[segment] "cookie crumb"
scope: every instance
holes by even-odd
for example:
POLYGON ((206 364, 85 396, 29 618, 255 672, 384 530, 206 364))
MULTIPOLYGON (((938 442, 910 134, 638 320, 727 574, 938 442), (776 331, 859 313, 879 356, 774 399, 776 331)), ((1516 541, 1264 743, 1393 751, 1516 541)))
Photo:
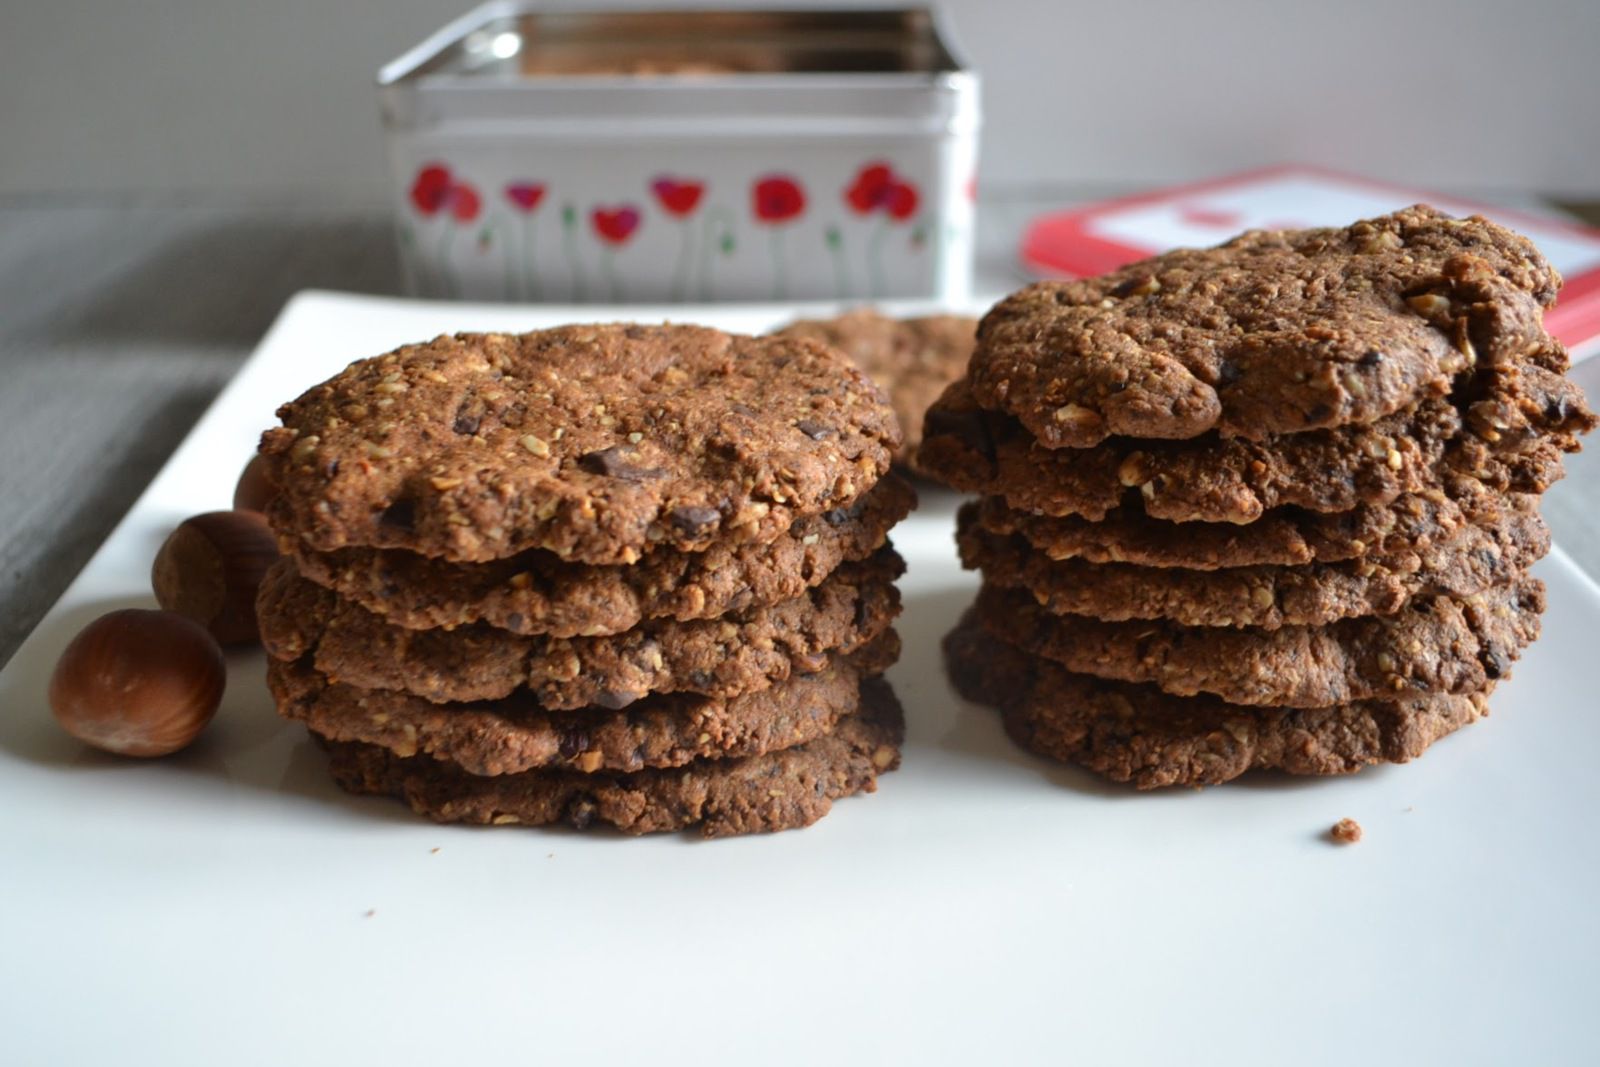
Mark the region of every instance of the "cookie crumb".
POLYGON ((1347 817, 1341 819, 1331 827, 1330 833, 1333 840, 1340 844, 1353 844, 1362 840, 1363 830, 1360 824, 1353 819, 1347 817))
POLYGON ((430 849, 430 854, 437 854, 441 851, 441 847, 434 847, 430 849))

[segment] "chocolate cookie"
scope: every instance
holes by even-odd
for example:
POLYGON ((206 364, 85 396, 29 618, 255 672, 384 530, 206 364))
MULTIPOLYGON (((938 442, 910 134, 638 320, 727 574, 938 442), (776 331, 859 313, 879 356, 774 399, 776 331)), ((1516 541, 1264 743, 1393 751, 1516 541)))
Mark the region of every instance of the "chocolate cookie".
POLYGON ((514 774, 541 768, 632 771, 647 767, 676 767, 700 758, 733 758, 786 748, 828 734, 841 719, 857 712, 861 678, 881 673, 899 656, 898 638, 890 631, 856 654, 829 661, 819 672, 796 675, 769 688, 725 700, 682 694, 652 696, 621 710, 595 708, 551 713, 525 697, 482 704, 439 705, 408 694, 362 689, 329 679, 302 663, 269 662, 268 677, 281 715, 304 722, 321 737, 383 746, 402 756, 424 754, 456 765, 474 775, 514 774))
POLYGON ((1562 453, 1578 450, 1576 436, 1593 422, 1575 385, 1538 367, 1488 373, 1480 403, 1492 406, 1506 429, 1497 429, 1461 413, 1449 399, 1428 399, 1410 410, 1367 424, 1281 435, 1260 442, 1212 435, 1195 441, 1151 442, 1121 438, 1084 450, 1040 447, 1015 421, 977 409, 964 383, 957 382, 930 410, 919 460, 931 475, 963 491, 998 493, 1014 508, 1049 515, 1076 514, 1097 522, 1115 509, 1136 502, 1148 517, 1177 521, 1252 523, 1270 509, 1293 506, 1316 512, 1341 512, 1438 487, 1445 477, 1474 477, 1500 491, 1538 493, 1560 478, 1562 453))
POLYGON ((275 528, 318 552, 354 546, 400 548, 459 561, 489 561, 539 547, 571 560, 601 565, 633 562, 650 548, 704 549, 715 541, 771 542, 801 517, 848 505, 884 473, 900 440, 893 413, 878 388, 839 352, 799 338, 737 336, 697 326, 574 325, 524 334, 459 334, 359 362, 278 410, 284 425, 263 434, 261 450, 277 494, 270 512, 275 528))
POLYGON ((832 654, 849 654, 886 631, 901 609, 898 592, 891 583, 905 570, 902 559, 887 547, 865 561, 843 565, 820 584, 797 598, 716 619, 687 622, 653 619, 619 635, 566 638, 515 635, 480 623, 449 630, 405 630, 299 576, 290 560, 280 560, 264 579, 257 612, 264 646, 272 656, 289 662, 307 657, 318 672, 357 688, 404 691, 438 703, 496 700, 526 688, 545 709, 574 709, 594 705, 618 710, 651 693, 685 691, 723 699, 760 689, 798 673, 820 670, 832 654))
POLYGON ((1524 498, 1522 506, 1485 525, 1466 525, 1419 551, 1403 551, 1391 557, 1375 553, 1342 563, 1194 570, 1091 563, 1075 559, 1054 561, 1036 550, 1023 536, 990 533, 979 524, 976 505, 965 505, 958 518, 958 542, 964 566, 982 571, 986 584, 1024 589, 1050 613, 1086 616, 1101 620, 1162 619, 1189 626, 1278 628, 1285 625, 1315 626, 1357 616, 1392 614, 1413 597, 1443 594, 1466 597, 1509 582, 1549 551, 1549 534, 1532 501, 1524 498))
POLYGON ((849 507, 798 520, 792 528, 768 544, 717 544, 697 554, 656 549, 629 566, 604 567, 562 562, 551 553, 538 551, 494 563, 461 565, 400 551, 348 549, 333 553, 296 552, 296 564, 303 575, 396 624, 411 629, 463 626, 480 621, 513 633, 565 637, 621 633, 650 618, 705 619, 797 597, 822 581, 843 562, 867 558, 885 544, 889 529, 911 510, 916 494, 903 480, 891 474, 849 507))
POLYGON ((1542 328, 1542 310, 1554 302, 1561 278, 1527 239, 1477 216, 1459 221, 1421 205, 1338 229, 1246 233, 1214 249, 1181 249, 1090 279, 1035 284, 1000 302, 982 321, 970 372, 973 395, 981 406, 1015 416, 1046 448, 1090 447, 1113 435, 1186 440, 1214 430, 1223 436, 1265 441, 1271 435, 1376 421, 1451 390, 1453 376, 1470 366, 1521 362, 1530 346, 1552 346, 1551 360, 1565 360, 1542 328))
POLYGON ((1020 746, 1051 759, 1076 764, 1109 779, 1147 789, 1178 785, 1202 786, 1224 783, 1252 770, 1275 769, 1298 775, 1343 775, 1377 763, 1404 763, 1421 755, 1434 741, 1488 714, 1488 689, 1460 695, 1405 696, 1391 701, 1365 700, 1312 709, 1237 706, 1209 696, 1173 696, 1153 686, 1109 681, 1068 671, 1060 665, 1025 655, 984 631, 970 614, 945 640, 945 659, 958 692, 973 702, 1000 706, 1007 731, 1020 746))
POLYGON ((904 717, 891 689, 881 678, 863 682, 860 713, 845 718, 832 733, 791 748, 741 759, 698 761, 682 768, 645 770, 629 774, 538 771, 482 778, 426 756, 402 757, 383 747, 350 743, 328 743, 331 770, 339 785, 350 792, 392 795, 405 800, 414 811, 438 821, 501 825, 569 824, 581 829, 602 822, 631 835, 696 827, 707 838, 806 827, 828 813, 835 798, 875 791, 877 777, 898 767, 904 717))
POLYGON ((1075 516, 1032 515, 1007 506, 1002 497, 985 497, 978 503, 980 525, 991 533, 1020 535, 1049 559, 1201 570, 1270 565, 1288 566, 1345 561, 1373 555, 1406 560, 1405 570, 1421 567, 1419 552, 1458 534, 1463 526, 1501 521, 1507 511, 1536 506, 1536 498, 1521 494, 1504 496, 1472 478, 1453 478, 1442 488, 1402 496, 1383 505, 1362 505, 1345 512, 1319 513, 1290 508, 1267 513, 1253 523, 1176 523, 1146 518, 1138 509, 1116 509, 1098 523, 1075 516))
POLYGON ((976 320, 969 317, 945 315, 900 319, 887 316, 870 307, 860 307, 831 320, 800 320, 778 331, 778 335, 811 338, 847 353, 889 396, 905 437, 896 459, 916 470, 916 453, 926 410, 948 385, 964 374, 975 342, 976 320))
POLYGON ((1544 602, 1543 583, 1525 576, 1513 584, 1470 597, 1433 596, 1415 599, 1393 615, 1348 619, 1322 627, 1287 626, 1274 630, 1185 627, 1162 621, 1109 622, 1052 614, 1025 591, 985 587, 975 605, 980 621, 996 636, 1030 653, 1058 662, 1070 670, 1107 679, 1153 684, 1180 697, 1206 692, 1237 704, 1321 707, 1367 699, 1393 699, 1413 693, 1458 694, 1473 692, 1508 675, 1521 650, 1537 636, 1544 602))

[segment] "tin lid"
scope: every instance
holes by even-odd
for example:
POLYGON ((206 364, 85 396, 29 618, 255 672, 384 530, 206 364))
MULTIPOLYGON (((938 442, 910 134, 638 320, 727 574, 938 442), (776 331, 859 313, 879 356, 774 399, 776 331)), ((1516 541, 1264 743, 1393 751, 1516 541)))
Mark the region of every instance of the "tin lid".
POLYGON ((636 130, 642 122, 664 133, 674 123, 702 124, 714 118, 717 130, 738 133, 745 122, 770 132, 775 121, 789 134, 815 124, 819 131, 976 128, 977 78, 960 60, 938 14, 930 8, 811 10, 591 10, 498 0, 466 14, 379 71, 385 122, 392 129, 444 125, 571 127, 570 132, 592 135, 636 130))

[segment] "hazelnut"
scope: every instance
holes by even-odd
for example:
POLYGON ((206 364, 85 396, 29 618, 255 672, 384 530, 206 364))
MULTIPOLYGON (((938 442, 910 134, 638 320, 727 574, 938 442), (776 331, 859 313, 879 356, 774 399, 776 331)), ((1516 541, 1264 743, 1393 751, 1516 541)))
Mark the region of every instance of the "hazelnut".
POLYGON ((277 492, 266 478, 263 457, 257 453, 247 464, 242 471, 233 496, 233 508, 241 510, 264 511, 277 492))
POLYGON ((224 646, 258 640, 255 606, 256 595, 265 572, 278 557, 276 541, 262 514, 252 511, 238 510, 205 513, 188 519, 173 531, 157 554, 152 570, 152 586, 161 607, 201 622, 224 646))
POLYGON ((183 616, 163 611, 127 609, 106 614, 89 625, 69 644, 58 663, 49 686, 49 702, 58 721, 69 734, 93 747, 121 755, 149 757, 173 753, 191 743, 215 715, 225 686, 226 668, 221 648, 202 626, 183 616))

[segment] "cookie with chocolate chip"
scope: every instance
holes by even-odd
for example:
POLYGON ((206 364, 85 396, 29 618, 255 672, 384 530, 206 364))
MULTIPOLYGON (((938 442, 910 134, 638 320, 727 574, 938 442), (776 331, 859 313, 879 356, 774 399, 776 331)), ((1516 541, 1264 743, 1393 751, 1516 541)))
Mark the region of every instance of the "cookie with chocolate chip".
POLYGON ((889 547, 866 560, 841 566, 817 586, 792 599, 707 620, 651 619, 621 634, 561 638, 517 635, 479 623, 451 629, 412 630, 399 627, 299 576, 291 561, 281 559, 264 579, 257 612, 264 646, 273 657, 286 661, 306 660, 318 673, 359 689, 399 691, 439 703, 499 700, 523 690, 547 710, 590 707, 621 709, 652 693, 688 692, 716 698, 736 697, 825 666, 830 657, 851 654, 883 634, 901 610, 894 581, 904 570, 903 560, 889 547))
POLYGON ((458 767, 424 755, 400 756, 387 747, 350 742, 326 741, 333 778, 348 792, 397 796, 418 813, 438 821, 499 825, 609 825, 628 835, 696 828, 704 838, 801 828, 826 815, 837 798, 875 791, 878 777, 898 767, 904 730, 903 713, 886 681, 871 678, 862 685, 860 712, 843 719, 833 731, 798 745, 762 754, 722 760, 698 760, 677 768, 646 769, 630 773, 537 770, 489 777, 472 775, 458 767))
POLYGON ((514 633, 570 637, 622 633, 651 618, 706 619, 800 596, 846 562, 868 558, 886 543, 890 528, 911 510, 916 494, 905 481, 891 473, 850 506, 803 518, 770 542, 719 543, 693 554, 660 547, 630 565, 604 566, 569 563, 542 549, 491 563, 461 564, 398 550, 350 549, 320 554, 286 542, 302 575, 404 628, 459 627, 479 622, 514 633))
POLYGON ((352 547, 401 549, 460 562, 485 562, 540 548, 568 561, 597 565, 631 564, 653 549, 700 551, 716 543, 770 543, 802 518, 849 506, 886 471, 900 438, 893 412, 877 387, 836 349, 798 337, 743 337, 697 326, 574 325, 524 334, 458 334, 356 363, 278 410, 283 426, 265 432, 260 448, 276 495, 269 513, 276 529, 311 552, 332 552, 352 547))
POLYGON ((1414 596, 1472 596, 1513 580, 1549 551, 1550 535, 1533 502, 1523 497, 1521 507, 1504 510, 1494 521, 1465 525, 1420 549, 1404 547, 1392 555, 1378 553, 1343 562, 1198 570, 1050 559, 1019 534, 997 534, 982 526, 976 505, 965 505, 958 517, 958 542, 964 566, 982 571, 986 584, 1026 591, 1051 614, 1079 615, 1106 621, 1158 619, 1196 627, 1257 627, 1268 631, 1283 626, 1319 626, 1347 618, 1395 613, 1414 596))
POLYGON ((1564 368, 1565 354, 1544 335, 1541 313, 1554 302, 1560 277, 1528 239, 1478 216, 1459 220, 1421 205, 1340 228, 1248 232, 1215 248, 1176 250, 1093 278, 1037 283, 1003 300, 982 320, 969 374, 972 394, 979 406, 1012 416, 1045 448, 1088 448, 1115 436, 1150 439, 1192 439, 1208 433, 1258 442, 1287 433, 1373 423, 1450 392, 1456 376, 1472 367, 1522 363, 1530 349, 1546 349, 1555 371, 1564 368))
POLYGON ((917 471, 916 455, 926 410, 945 388, 964 374, 975 342, 976 319, 963 316, 939 315, 899 319, 861 306, 833 319, 798 321, 778 331, 779 335, 814 339, 843 351, 888 393, 905 437, 895 460, 917 471))
POLYGON ((1104 622, 1086 617, 1052 614, 1024 590, 985 586, 974 606, 979 620, 992 634, 1029 653, 1057 662, 1069 670, 1111 680, 1147 683, 1180 697, 1208 693, 1236 704, 1314 708, 1368 699, 1392 699, 1405 694, 1465 694, 1508 676, 1521 650, 1538 636, 1545 595, 1542 582, 1525 576, 1474 596, 1419 596, 1391 615, 1345 619, 1322 627, 1284 626, 1275 630, 1187 627, 1164 621, 1104 622))
POLYGON ((1437 740, 1487 715, 1490 686, 1462 694, 1397 695, 1394 699, 1357 700, 1318 708, 1239 706, 1211 696, 1176 696, 1151 685, 1112 681, 1071 671, 1054 662, 1026 655, 989 634, 970 613, 944 641, 945 659, 954 685, 967 700, 1000 708, 1007 732, 1023 748, 1057 761, 1078 765, 1113 781, 1130 783, 1141 789, 1222 784, 1250 771, 1277 770, 1298 775, 1345 775, 1379 763, 1403 763, 1418 757, 1437 740))

